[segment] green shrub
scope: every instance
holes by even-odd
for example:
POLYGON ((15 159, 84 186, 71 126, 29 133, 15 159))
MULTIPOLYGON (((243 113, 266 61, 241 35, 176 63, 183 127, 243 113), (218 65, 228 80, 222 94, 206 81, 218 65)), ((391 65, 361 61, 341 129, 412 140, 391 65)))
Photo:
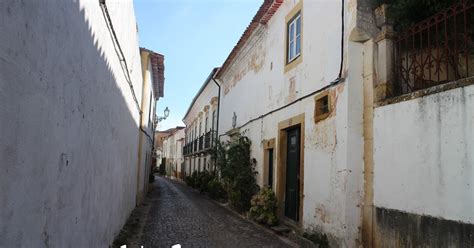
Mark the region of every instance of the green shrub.
POLYGON ((208 183, 215 177, 209 171, 205 170, 201 172, 199 172, 198 177, 198 184, 196 188, 197 188, 201 191, 199 192, 208 192, 208 183))
POLYGON ((248 138, 239 134, 239 135, 228 142, 219 146, 216 153, 218 169, 219 169, 221 174, 223 183, 226 190, 231 207, 240 212, 244 212, 249 210, 251 197, 259 190, 255 177, 257 173, 255 170, 255 164, 250 157, 250 151, 251 143, 248 138))
MULTIPOLYGON (((458 0, 374 0, 374 7, 385 3, 391 5, 388 14, 391 19, 396 21, 395 27, 398 31, 402 31, 419 22, 429 17, 434 15, 443 10, 455 4, 461 2, 458 0)), ((471 2, 473 1, 469 0, 471 2)))
POLYGON ((185 181, 187 185, 193 188, 198 188, 199 183, 198 182, 199 173, 196 171, 194 171, 190 176, 186 177, 185 181))
POLYGON ((226 197, 226 193, 222 184, 218 179, 217 177, 214 177, 208 182, 207 189, 211 198, 219 200, 219 199, 223 199, 226 197))
POLYGON ((251 219, 261 224, 264 224, 270 226, 276 225, 278 222, 276 215, 277 202, 276 197, 272 189, 267 187, 262 189, 259 193, 253 196, 251 200, 251 207, 249 213, 251 219))
POLYGON ((186 176, 184 180, 185 183, 190 187, 192 187, 193 182, 192 181, 192 176, 186 176))
POLYGON ((328 248, 329 246, 329 241, 327 235, 325 234, 313 231, 309 232, 304 232, 303 235, 306 239, 308 239, 321 248, 328 248))

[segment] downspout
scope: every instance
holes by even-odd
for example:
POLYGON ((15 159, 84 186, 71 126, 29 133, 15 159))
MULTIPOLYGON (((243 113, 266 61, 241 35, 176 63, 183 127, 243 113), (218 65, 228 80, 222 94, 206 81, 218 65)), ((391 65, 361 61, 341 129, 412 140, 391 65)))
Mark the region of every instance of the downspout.
POLYGON ((345 2, 346 1, 342 0, 341 21, 341 42, 340 65, 340 69, 337 81, 341 80, 343 71, 344 59, 344 42, 345 24, 345 2))
MULTIPOLYGON (((217 118, 216 125, 216 140, 218 143, 219 139, 219 122, 220 110, 221 92, 221 88, 219 84, 215 79, 213 74, 211 78, 216 85, 217 85, 218 89, 218 94, 217 111, 217 115, 216 120, 217 118)), ((216 167, 216 158, 214 158, 214 172, 217 168, 216 167)))
POLYGON ((157 126, 155 126, 154 118, 156 114, 156 109, 157 101, 155 97, 155 99, 153 109, 152 131, 152 161, 150 170, 150 174, 152 177, 153 182, 154 180, 153 167, 156 167, 157 161, 156 157, 155 142, 155 133, 157 126), (155 163, 152 162, 154 161, 155 163))

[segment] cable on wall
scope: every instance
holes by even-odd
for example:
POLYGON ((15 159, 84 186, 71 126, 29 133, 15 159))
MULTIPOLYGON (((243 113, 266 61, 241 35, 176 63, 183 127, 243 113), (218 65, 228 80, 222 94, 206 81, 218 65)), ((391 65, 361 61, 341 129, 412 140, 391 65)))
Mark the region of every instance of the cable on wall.
MULTIPOLYGON (((105 0, 99 0, 100 6, 110 34, 112 39, 113 44, 121 65, 123 73, 131 91, 134 102, 139 113, 141 120, 143 113, 138 102, 129 71, 127 62, 120 44, 115 31, 105 0)), ((154 145, 153 139, 143 128, 140 122, 139 127, 140 131, 144 133, 152 144, 154 145)))
POLYGON ((344 41, 345 23, 345 18, 344 14, 345 8, 345 1, 343 0, 341 0, 342 4, 341 19, 342 20, 341 25, 341 52, 340 65, 340 69, 338 77, 338 79, 341 79, 342 77, 343 68, 344 58, 344 41))
MULTIPOLYGON (((341 36, 340 65, 338 77, 328 85, 322 88, 310 93, 291 102, 285 105, 252 119, 251 119, 242 125, 237 128, 240 129, 257 120, 262 119, 271 114, 290 106, 307 98, 314 95, 326 90, 343 82, 344 82, 344 78, 342 78, 344 59, 344 43, 345 21, 344 14, 345 6, 345 1, 341 0, 342 4, 341 13, 342 11, 341 18, 341 36)), ((227 134, 222 134, 218 136, 221 137, 227 134)))

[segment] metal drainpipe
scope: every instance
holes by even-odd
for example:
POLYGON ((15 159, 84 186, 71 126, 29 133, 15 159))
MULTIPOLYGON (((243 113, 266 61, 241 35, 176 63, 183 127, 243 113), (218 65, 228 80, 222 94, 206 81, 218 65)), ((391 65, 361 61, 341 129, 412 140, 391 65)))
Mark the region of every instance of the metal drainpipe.
MULTIPOLYGON (((216 141, 219 141, 219 135, 218 130, 219 132, 219 126, 220 106, 221 92, 221 88, 219 84, 215 79, 213 76, 211 78, 217 86, 218 88, 218 104, 217 115, 216 120, 217 118, 216 125, 216 141)), ((216 158, 214 158, 214 172, 216 169, 216 158)))
POLYGON ((216 132, 218 136, 219 125, 220 107, 220 100, 221 90, 220 86, 216 81, 214 77, 212 77, 212 79, 214 82, 218 87, 218 106, 217 115, 216 132))

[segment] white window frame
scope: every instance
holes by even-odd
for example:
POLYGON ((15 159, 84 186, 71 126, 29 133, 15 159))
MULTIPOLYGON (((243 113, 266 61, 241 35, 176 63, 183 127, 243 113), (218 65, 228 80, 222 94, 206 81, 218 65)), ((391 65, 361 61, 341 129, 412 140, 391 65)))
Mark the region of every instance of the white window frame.
POLYGON ((199 138, 202 134, 202 119, 200 119, 199 124, 199 138))
POLYGON ((288 35, 287 40, 287 63, 291 63, 293 61, 301 55, 301 35, 302 31, 301 16, 301 12, 298 12, 287 24, 288 35), (300 28, 299 33, 297 33, 297 23, 299 20, 300 28), (297 53, 296 50, 298 37, 299 39, 299 50, 297 53), (293 31, 292 29, 293 26, 293 31))
POLYGON ((216 111, 218 110, 213 110, 212 115, 212 131, 215 131, 217 123, 216 124, 217 119, 217 115, 216 111))

